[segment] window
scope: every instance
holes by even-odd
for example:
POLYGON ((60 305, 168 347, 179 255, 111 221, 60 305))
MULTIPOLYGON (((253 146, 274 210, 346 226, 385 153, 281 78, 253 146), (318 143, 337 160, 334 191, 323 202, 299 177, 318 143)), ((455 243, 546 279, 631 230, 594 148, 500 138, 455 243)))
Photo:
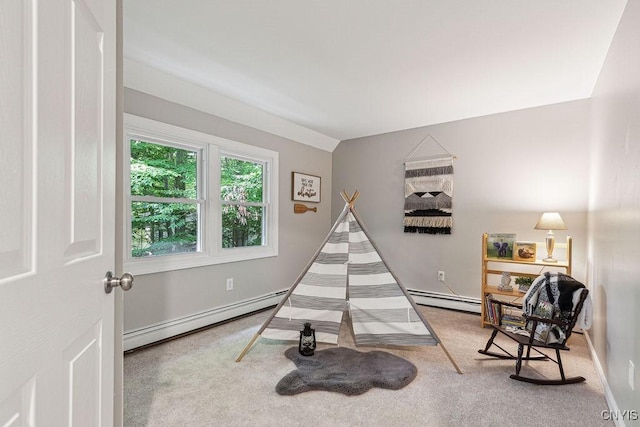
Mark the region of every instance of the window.
POLYGON ((269 150, 125 114, 125 166, 124 193, 126 198, 124 218, 127 225, 125 233, 125 268, 134 273, 140 274, 272 256, 277 255, 277 181, 278 153, 269 150))
POLYGON ((186 149, 173 146, 132 139, 130 145, 131 238, 131 257, 161 256, 172 254, 198 251, 198 233, 199 213, 204 201, 199 195, 198 174, 198 165, 202 156, 202 149, 186 149))
POLYGON ((260 162, 242 159, 223 154, 220 158, 220 192, 222 208, 221 224, 222 244, 222 248, 230 248, 261 245, 265 239, 264 232, 264 224, 266 203, 264 203, 264 164, 260 162))

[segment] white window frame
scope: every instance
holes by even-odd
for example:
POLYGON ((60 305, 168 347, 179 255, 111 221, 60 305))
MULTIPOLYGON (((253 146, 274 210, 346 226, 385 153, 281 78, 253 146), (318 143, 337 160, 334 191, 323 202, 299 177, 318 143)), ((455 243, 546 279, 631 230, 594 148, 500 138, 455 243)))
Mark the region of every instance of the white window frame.
POLYGON ((145 274, 277 256, 278 252, 278 171, 279 153, 274 151, 196 131, 132 115, 124 114, 123 179, 123 219, 124 269, 134 274, 145 274), (130 189, 130 142, 133 138, 153 143, 159 143, 202 152, 198 166, 198 197, 203 199, 199 218, 198 251, 178 254, 152 257, 131 257, 131 205, 132 199, 130 189), (225 155, 262 163, 265 183, 264 192, 265 216, 263 245, 222 249, 220 182, 220 158, 225 155))
MULTIPOLYGON (((270 189, 268 183, 268 177, 269 163, 262 158, 250 157, 243 153, 240 153, 227 150, 219 150, 218 163, 219 165, 221 157, 229 157, 244 161, 263 164, 263 187, 262 202, 237 202, 223 201, 219 193, 218 200, 221 206, 215 211, 221 211, 224 204, 225 205, 234 205, 257 206, 265 208, 263 218, 262 241, 265 242, 269 242, 269 226, 267 228, 269 211, 268 210, 268 204, 270 189)), ((222 249, 226 253, 230 253, 244 251, 251 247, 240 247, 238 248, 228 248, 222 249)), ((217 188, 220 190, 220 183, 218 182, 217 188)), ((220 241, 220 246, 222 246, 222 241, 220 241)), ((217 176, 221 176, 219 172, 217 176)), ((223 235, 220 232, 220 237, 223 235)))

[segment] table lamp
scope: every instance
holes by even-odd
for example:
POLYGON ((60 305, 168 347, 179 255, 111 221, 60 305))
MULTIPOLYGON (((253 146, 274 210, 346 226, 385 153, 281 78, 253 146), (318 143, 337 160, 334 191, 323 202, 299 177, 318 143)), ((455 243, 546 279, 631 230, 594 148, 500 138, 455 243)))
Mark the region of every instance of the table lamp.
POLYGON ((549 262, 553 263, 558 261, 552 257, 555 241, 553 230, 566 230, 567 228, 563 220, 558 212, 544 212, 533 229, 548 230, 545 240, 547 252, 547 258, 543 259, 544 262, 549 262))

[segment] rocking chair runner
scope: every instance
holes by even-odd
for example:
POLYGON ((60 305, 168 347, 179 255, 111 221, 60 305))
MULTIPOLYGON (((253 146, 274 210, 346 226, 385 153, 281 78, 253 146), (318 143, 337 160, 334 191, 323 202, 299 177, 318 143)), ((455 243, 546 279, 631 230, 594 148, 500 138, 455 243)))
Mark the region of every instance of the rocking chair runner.
MULTIPOLYGON (((516 360, 516 374, 509 375, 511 379, 542 385, 557 385, 578 383, 586 380, 581 376, 566 378, 564 372, 560 351, 570 351, 566 344, 571 334, 589 291, 585 288, 581 288, 579 298, 569 318, 565 319, 552 319, 523 314, 526 323, 531 325, 528 336, 516 333, 502 325, 501 315, 497 324, 492 325, 493 332, 484 349, 477 351, 482 354, 502 359, 516 360), (552 380, 527 377, 520 375, 523 360, 551 360, 558 365, 561 379, 552 380), (557 325, 564 334, 563 338, 555 343, 546 343, 535 338, 535 332, 539 324, 557 325), (494 342, 498 332, 518 343, 518 350, 516 357, 494 342), (539 348, 555 350, 555 359, 539 350, 539 348), (488 351, 492 345, 498 347, 504 354, 488 351), (535 351, 538 355, 531 356, 531 350, 535 351), (523 356, 525 346, 527 347, 526 356, 523 356)), ((499 306, 498 313, 502 313, 502 305, 522 308, 518 305, 502 301, 494 300, 499 306)))

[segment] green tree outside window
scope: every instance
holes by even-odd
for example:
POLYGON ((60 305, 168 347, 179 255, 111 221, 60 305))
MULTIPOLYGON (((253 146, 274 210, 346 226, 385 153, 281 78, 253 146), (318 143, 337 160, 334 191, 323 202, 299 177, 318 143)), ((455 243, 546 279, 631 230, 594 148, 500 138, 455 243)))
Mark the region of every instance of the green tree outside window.
POLYGON ((264 199, 264 165, 259 162, 250 161, 228 156, 221 156, 220 192, 222 207, 222 248, 231 248, 253 246, 259 246, 264 244, 264 220, 266 205, 264 199))
POLYGON ((197 179, 198 152, 194 151, 137 140, 131 140, 130 172, 132 203, 131 201, 132 257, 155 256, 198 251, 198 221, 199 213, 197 179))

